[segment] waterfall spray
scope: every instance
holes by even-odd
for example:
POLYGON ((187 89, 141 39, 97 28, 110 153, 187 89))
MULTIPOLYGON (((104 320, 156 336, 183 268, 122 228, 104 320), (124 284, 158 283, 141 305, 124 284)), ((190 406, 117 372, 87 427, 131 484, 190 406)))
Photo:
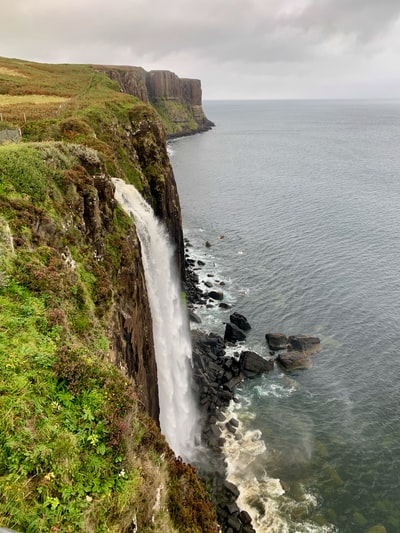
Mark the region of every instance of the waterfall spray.
POLYGON ((197 411, 191 388, 191 342, 187 314, 181 299, 181 289, 174 258, 174 251, 164 227, 156 218, 151 208, 136 189, 122 180, 116 178, 112 180, 116 186, 115 197, 121 206, 134 220, 141 245, 147 290, 149 298, 152 317, 154 342, 157 366, 160 410, 160 423, 161 429, 173 451, 187 461, 193 456, 197 427, 197 411))

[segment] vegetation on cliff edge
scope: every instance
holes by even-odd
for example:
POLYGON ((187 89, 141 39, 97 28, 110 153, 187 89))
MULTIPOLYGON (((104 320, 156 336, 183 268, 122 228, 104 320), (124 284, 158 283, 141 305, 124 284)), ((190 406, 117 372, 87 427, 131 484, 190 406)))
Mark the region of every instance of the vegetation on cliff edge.
POLYGON ((68 65, 56 66, 0 59, 0 111, 7 127, 22 127, 23 143, 0 146, 0 418, 0 525, 26 532, 127 531, 215 531, 215 515, 208 498, 193 469, 175 458, 155 424, 144 411, 134 382, 115 365, 110 343, 109 321, 122 254, 131 254, 133 262, 138 252, 127 238, 133 223, 117 206, 104 203, 99 210, 99 198, 111 184, 108 175, 119 176, 151 194, 150 178, 163 180, 162 159, 158 157, 155 136, 145 136, 157 118, 152 110, 119 91, 113 82, 89 67, 68 65), (145 168, 134 142, 147 150, 146 163, 154 150, 154 169, 145 168), (27 100, 4 104, 6 95, 33 95, 31 102, 27 100), (134 131, 141 131, 140 139, 135 139, 134 131), (66 98, 62 103, 52 97, 66 98))

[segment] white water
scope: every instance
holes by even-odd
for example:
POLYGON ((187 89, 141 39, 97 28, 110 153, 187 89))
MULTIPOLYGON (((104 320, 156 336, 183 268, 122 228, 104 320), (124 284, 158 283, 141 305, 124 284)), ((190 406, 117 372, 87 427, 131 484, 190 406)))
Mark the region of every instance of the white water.
POLYGON ((116 188, 115 197, 121 206, 134 220, 141 244, 146 283, 151 309, 155 350, 157 366, 160 409, 160 427, 170 446, 177 455, 188 461, 192 458, 196 441, 197 411, 191 388, 191 341, 186 310, 182 304, 180 283, 175 266, 174 251, 164 227, 155 216, 151 208, 134 187, 119 179, 113 179, 116 188))

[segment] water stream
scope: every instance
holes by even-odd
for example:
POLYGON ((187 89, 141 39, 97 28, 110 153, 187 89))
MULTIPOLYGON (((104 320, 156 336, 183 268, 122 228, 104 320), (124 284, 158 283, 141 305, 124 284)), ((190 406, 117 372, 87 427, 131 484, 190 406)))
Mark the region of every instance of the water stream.
POLYGON ((115 197, 121 206, 134 220, 141 245, 146 283, 151 309, 155 350, 158 374, 158 380, 161 430, 175 454, 187 461, 191 460, 194 452, 198 422, 197 410, 191 388, 191 344, 189 326, 185 307, 182 302, 180 282, 174 259, 174 250, 163 225, 155 216, 152 209, 134 187, 119 179, 113 179, 116 188, 115 197))

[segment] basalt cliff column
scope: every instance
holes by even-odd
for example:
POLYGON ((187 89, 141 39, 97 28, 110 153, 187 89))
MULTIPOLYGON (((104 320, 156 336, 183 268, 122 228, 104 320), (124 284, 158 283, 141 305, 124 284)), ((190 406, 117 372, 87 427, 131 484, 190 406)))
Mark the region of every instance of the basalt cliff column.
POLYGON ((160 116, 169 138, 201 132, 208 130, 215 125, 205 116, 202 106, 202 96, 201 81, 197 79, 179 78, 175 73, 165 70, 155 70, 147 72, 140 67, 96 66, 97 69, 105 73, 112 79, 118 82, 122 91, 137 97, 145 103, 149 103, 156 109, 160 116))

